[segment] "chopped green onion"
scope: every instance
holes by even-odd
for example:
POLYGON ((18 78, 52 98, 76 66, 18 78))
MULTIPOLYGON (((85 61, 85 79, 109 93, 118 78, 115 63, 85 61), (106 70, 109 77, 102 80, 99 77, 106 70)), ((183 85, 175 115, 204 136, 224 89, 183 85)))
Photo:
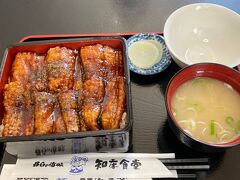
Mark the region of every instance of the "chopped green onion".
POLYGON ((199 104, 195 103, 191 105, 195 108, 193 109, 196 109, 197 111, 201 111, 201 106, 199 104))
POLYGON ((214 120, 211 120, 210 125, 210 134, 213 135, 215 134, 215 125, 214 120))
POLYGON ((237 132, 240 132, 240 120, 238 120, 236 124, 237 124, 237 132))
POLYGON ((226 123, 232 128, 235 129, 234 124, 234 119, 230 116, 229 116, 225 118, 226 123))
POLYGON ((189 105, 190 108, 192 108, 198 112, 202 111, 203 109, 203 107, 197 102, 190 102, 189 105))

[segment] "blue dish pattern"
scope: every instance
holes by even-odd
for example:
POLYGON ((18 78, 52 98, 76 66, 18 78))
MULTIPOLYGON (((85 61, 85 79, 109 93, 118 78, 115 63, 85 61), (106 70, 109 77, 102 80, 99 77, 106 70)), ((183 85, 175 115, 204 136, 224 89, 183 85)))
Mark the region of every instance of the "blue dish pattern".
POLYGON ((163 49, 163 53, 160 61, 156 64, 150 68, 145 69, 141 68, 138 67, 131 63, 129 56, 128 57, 129 66, 130 70, 136 73, 144 75, 151 75, 159 73, 166 69, 171 63, 171 57, 169 52, 166 46, 163 36, 155 34, 145 33, 141 33, 130 37, 127 41, 127 47, 128 47, 135 42, 142 40, 155 40, 162 44, 163 49))

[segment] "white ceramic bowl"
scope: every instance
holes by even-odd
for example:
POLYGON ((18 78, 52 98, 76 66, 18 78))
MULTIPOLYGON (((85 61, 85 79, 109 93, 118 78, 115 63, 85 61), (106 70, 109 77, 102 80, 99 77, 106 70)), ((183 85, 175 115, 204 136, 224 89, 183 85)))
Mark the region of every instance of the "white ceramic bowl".
POLYGON ((195 4, 192 4, 182 7, 171 14, 165 23, 164 30, 165 41, 173 59, 181 68, 192 64, 204 62, 210 62, 222 64, 230 67, 234 67, 240 64, 240 15, 233 11, 222 6, 205 3, 199 3, 195 4))

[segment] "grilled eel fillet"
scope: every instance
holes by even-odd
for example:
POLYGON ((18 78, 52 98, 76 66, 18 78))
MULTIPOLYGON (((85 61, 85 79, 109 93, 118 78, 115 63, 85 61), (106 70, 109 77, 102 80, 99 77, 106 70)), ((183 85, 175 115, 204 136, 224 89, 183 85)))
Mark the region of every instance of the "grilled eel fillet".
POLYGON ((82 68, 81 59, 77 58, 75 65, 74 83, 73 90, 76 91, 77 95, 77 97, 78 109, 77 109, 79 117, 80 122, 80 131, 87 131, 87 127, 83 118, 82 114, 83 98, 83 72, 82 68))
POLYGON ((44 92, 42 91, 47 91, 48 89, 47 71, 46 60, 45 61, 45 56, 37 56, 35 63, 33 67, 33 71, 31 79, 32 79, 32 85, 33 91, 44 92))
POLYGON ((108 46, 104 46, 104 64, 105 70, 104 72, 105 80, 108 81, 115 78, 119 76, 123 76, 123 64, 121 51, 116 50, 108 46))
POLYGON ((83 98, 82 115, 85 123, 88 130, 97 130, 99 129, 98 122, 97 122, 99 117, 102 110, 102 103, 104 95, 104 63, 104 57, 103 46, 99 44, 92 46, 86 46, 82 48, 81 47, 80 55, 82 62, 83 67, 85 74, 85 80, 83 86, 83 98))
POLYGON ((28 135, 32 135, 34 130, 34 109, 32 103, 31 105, 30 88, 29 84, 24 85, 20 82, 18 81, 14 81, 16 82, 10 82, 9 84, 5 85, 4 98, 4 110, 5 110, 3 122, 4 127, 3 132, 3 136, 17 136, 28 135))
POLYGON ((5 86, 4 99, 4 107, 5 111, 3 123, 4 125, 3 136, 11 136, 32 135, 34 132, 34 104, 32 94, 36 91, 46 90, 46 76, 44 76, 44 56, 40 56, 35 53, 29 52, 20 52, 17 53, 13 62, 11 75, 10 78, 11 82, 5 86))
POLYGON ((62 133, 66 132, 66 129, 64 121, 62 119, 60 112, 59 106, 55 97, 55 96, 49 93, 43 92, 36 92, 35 95, 35 134, 45 134, 58 133, 62 133))
POLYGON ((104 76, 104 49, 103 45, 99 44, 92 46, 86 46, 81 48, 80 56, 81 56, 83 68, 85 73, 85 79, 87 80, 93 77, 94 77, 97 79, 102 79, 104 76))
POLYGON ((47 53, 46 60, 47 65, 48 83, 48 87, 50 91, 57 92, 68 90, 73 88, 75 62, 76 60, 76 55, 74 51, 65 47, 58 47, 58 46, 54 48, 50 48, 47 53))
POLYGON ((16 54, 12 67, 11 81, 28 82, 31 76, 33 67, 33 63, 34 65, 37 57, 38 56, 34 53, 28 52, 20 52, 16 54))
POLYGON ((108 82, 106 86, 106 96, 105 103, 103 107, 102 118, 101 117, 102 123, 103 130, 104 129, 117 129, 120 127, 120 123, 122 118, 122 115, 124 111, 125 101, 124 79, 124 78, 120 76, 116 78, 109 81, 108 82))
POLYGON ((120 127, 120 123, 125 106, 125 93, 124 86, 123 67, 122 56, 121 51, 114 50, 114 49, 108 46, 103 46, 98 44, 94 46, 86 46, 81 49, 81 55, 83 67, 85 71, 86 76, 86 80, 84 83, 84 95, 83 116, 86 123, 89 129, 94 130, 99 129, 97 121, 102 112, 101 120, 101 124, 104 129, 116 129, 120 127), (104 95, 105 93, 105 100, 102 108, 102 105, 104 95))
POLYGON ((85 81, 83 86, 84 90, 84 98, 82 110, 82 115, 84 119, 86 125, 89 130, 98 130, 99 128, 97 120, 101 112, 102 106, 101 102, 103 101, 104 93, 104 83, 102 80, 98 80, 93 78, 90 79, 85 81))
POLYGON ((111 48, 107 46, 104 47, 105 65, 105 69, 106 86, 105 92, 106 92, 105 98, 105 102, 103 108, 102 116, 101 120, 103 129, 118 129, 120 126, 120 124, 125 107, 125 98, 126 96, 124 86, 123 67, 122 56, 121 51, 118 51, 111 48))
POLYGON ((46 91, 47 89, 47 78, 45 62, 45 56, 41 56, 31 52, 19 52, 15 57, 14 61, 12 66, 11 81, 18 81, 24 84, 26 83, 30 83, 31 85, 31 89, 34 91, 46 91))
POLYGON ((59 100, 62 113, 64 122, 65 122, 67 130, 67 132, 79 132, 80 130, 80 120, 78 112, 77 96, 77 92, 73 90, 69 90, 59 94, 59 100))

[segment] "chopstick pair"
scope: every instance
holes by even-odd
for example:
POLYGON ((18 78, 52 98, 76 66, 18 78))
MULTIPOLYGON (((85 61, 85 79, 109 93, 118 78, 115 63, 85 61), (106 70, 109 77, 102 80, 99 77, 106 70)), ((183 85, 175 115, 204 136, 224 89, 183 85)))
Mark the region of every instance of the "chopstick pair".
MULTIPOLYGON (((189 159, 158 159, 170 170, 208 170, 210 169, 209 160, 208 158, 191 158, 189 159)), ((178 173, 178 179, 196 179, 197 177, 197 175, 193 173, 178 173)), ((171 179, 173 178, 169 178, 167 179, 171 179)))
MULTIPOLYGON (((178 174, 177 180, 178 179, 185 179, 183 180, 188 179, 196 179, 197 177, 197 175, 195 174, 178 174)), ((173 180, 177 178, 175 178, 153 178, 153 180, 173 180)))
POLYGON ((194 158, 192 159, 158 159, 170 170, 209 170, 210 168, 209 164, 208 166, 209 161, 208 158, 194 158))

